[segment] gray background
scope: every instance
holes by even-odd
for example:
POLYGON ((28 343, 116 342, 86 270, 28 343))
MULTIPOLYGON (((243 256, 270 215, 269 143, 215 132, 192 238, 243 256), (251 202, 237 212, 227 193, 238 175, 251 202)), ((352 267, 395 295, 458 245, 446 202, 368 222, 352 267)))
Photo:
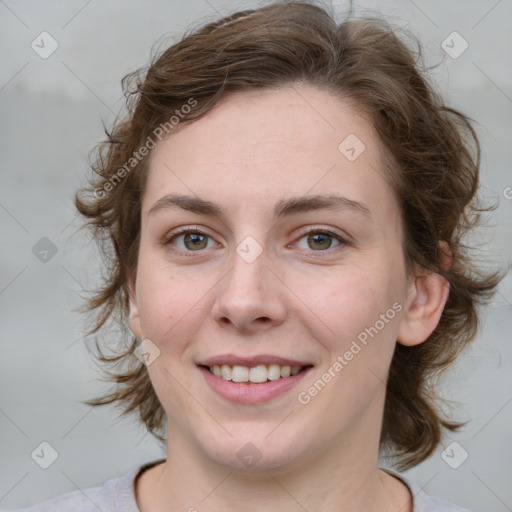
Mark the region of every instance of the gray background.
MULTIPOLYGON (((103 138, 102 119, 108 127, 123 105, 120 83, 122 75, 148 63, 151 45, 166 33, 171 44, 185 29, 244 8, 264 5, 260 3, 195 0, 132 2, 0 0, 0 93, 1 159, 0 220, 1 233, 0 318, 2 336, 0 426, 0 509, 33 503, 54 494, 97 485, 131 467, 162 456, 159 446, 133 421, 119 419, 113 408, 92 408, 79 402, 105 390, 89 357, 83 337, 84 319, 72 310, 81 303, 79 293, 98 282, 98 257, 87 235, 77 231, 81 223, 73 208, 72 195, 87 175, 87 154, 103 138), (29 45, 42 31, 48 31, 60 46, 48 59, 42 59, 29 45), (58 459, 45 471, 35 463, 30 454, 45 440, 58 451, 58 459), (56 246, 57 253, 44 264, 32 251, 33 246, 45 236, 56 246)), ((510 263, 512 252, 512 198, 511 152, 512 74, 511 62, 512 34, 509 27, 512 11, 512 1, 398 1, 355 2, 357 11, 370 14, 380 11, 393 22, 411 29, 423 42, 428 64, 443 62, 432 74, 448 102, 477 119, 483 149, 482 176, 484 197, 500 203, 487 228, 475 237, 488 264, 503 267, 510 263), (448 57, 440 46, 443 40, 455 30, 469 43, 469 48, 457 58, 448 57)), ((445 448, 452 441, 459 443, 450 454, 453 466, 466 450, 470 456, 455 470, 441 458, 442 446, 428 461, 406 473, 427 491, 478 511, 512 511, 512 345, 509 340, 512 326, 512 279, 508 273, 486 314, 476 342, 444 380, 444 396, 452 402, 459 419, 470 419, 466 428, 443 443, 445 448)), ((335 3, 340 16, 347 10, 347 3, 335 3)))

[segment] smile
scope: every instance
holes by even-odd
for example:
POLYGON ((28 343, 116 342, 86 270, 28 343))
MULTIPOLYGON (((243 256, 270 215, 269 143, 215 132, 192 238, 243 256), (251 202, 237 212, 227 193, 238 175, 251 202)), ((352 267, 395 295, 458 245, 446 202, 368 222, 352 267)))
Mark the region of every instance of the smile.
POLYGON ((230 364, 226 363, 226 358, 222 357, 203 362, 197 366, 203 375, 205 382, 214 394, 233 403, 248 405, 255 405, 268 402, 296 387, 302 379, 312 371, 314 367, 312 364, 297 364, 301 361, 291 361, 275 357, 257 358, 238 358, 230 364), (296 364, 284 364, 292 362, 296 364))
POLYGON ((264 383, 268 381, 274 381, 296 375, 306 368, 306 366, 296 366, 272 364, 270 365, 260 365, 252 367, 236 365, 232 366, 224 364, 222 365, 214 365, 208 367, 210 372, 219 377, 227 381, 231 381, 239 383, 252 383, 257 384, 264 383))

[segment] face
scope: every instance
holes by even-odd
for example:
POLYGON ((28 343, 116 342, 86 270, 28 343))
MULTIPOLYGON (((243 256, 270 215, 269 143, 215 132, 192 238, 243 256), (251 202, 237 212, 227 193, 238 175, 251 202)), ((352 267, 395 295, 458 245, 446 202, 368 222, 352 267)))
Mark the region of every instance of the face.
POLYGON ((311 86, 239 93, 227 97, 213 111, 191 125, 183 126, 154 150, 142 206, 141 238, 136 281, 132 289, 130 325, 134 333, 160 354, 147 368, 156 392, 169 418, 169 443, 181 441, 209 461, 243 470, 249 466, 245 455, 256 457, 262 469, 292 467, 310 461, 320 452, 360 449, 378 440, 387 373, 403 316, 408 284, 401 247, 401 222, 397 202, 385 178, 379 142, 370 122, 352 104, 311 86), (289 367, 300 366, 298 374, 288 377, 289 367), (248 377, 266 382, 246 383, 248 377))

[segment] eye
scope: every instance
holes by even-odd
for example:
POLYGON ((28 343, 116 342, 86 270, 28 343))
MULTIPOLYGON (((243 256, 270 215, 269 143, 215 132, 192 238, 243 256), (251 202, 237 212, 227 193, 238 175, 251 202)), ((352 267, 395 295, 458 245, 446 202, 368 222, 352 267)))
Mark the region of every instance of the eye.
MULTIPOLYGON (((211 237, 196 228, 185 228, 171 234, 169 238, 162 244, 166 246, 170 245, 174 246, 178 252, 188 253, 201 251, 215 246, 215 243, 211 237), (208 244, 209 239, 212 243, 208 244)), ((297 243, 300 249, 311 250, 318 252, 326 251, 341 245, 346 245, 347 241, 340 235, 325 229, 314 228, 310 228, 300 236, 297 243), (301 240, 305 240, 305 246, 300 246, 301 240), (336 242, 333 247, 333 240, 336 242)))
POLYGON ((337 242, 334 247, 347 243, 340 235, 330 231, 316 228, 313 228, 303 233, 298 243, 305 238, 306 242, 306 247, 299 247, 299 248, 308 250, 309 248, 318 252, 327 250, 333 247, 332 243, 333 239, 337 242))
POLYGON ((176 245, 178 249, 184 252, 196 252, 208 248, 208 239, 213 240, 206 234, 196 229, 190 228, 186 228, 172 234, 170 238, 164 242, 164 245, 176 245), (181 239, 181 243, 174 243, 175 241, 179 241, 181 239))

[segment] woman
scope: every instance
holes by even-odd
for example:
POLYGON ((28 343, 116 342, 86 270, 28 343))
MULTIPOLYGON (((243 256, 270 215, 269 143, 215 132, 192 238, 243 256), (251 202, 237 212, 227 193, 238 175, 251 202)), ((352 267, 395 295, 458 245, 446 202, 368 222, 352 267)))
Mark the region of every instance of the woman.
POLYGON ((151 433, 166 443, 167 458, 137 468, 96 488, 55 497, 25 510, 114 510, 152 512, 167 510, 350 511, 409 512, 467 510, 428 495, 397 471, 379 467, 379 455, 395 456, 399 469, 409 468, 428 458, 441 443, 443 430, 456 430, 460 425, 441 415, 430 383, 474 337, 477 324, 476 306, 490 297, 499 277, 476 272, 461 237, 479 221, 474 200, 478 185, 479 143, 466 116, 444 105, 417 66, 414 54, 386 23, 374 19, 348 20, 338 26, 325 9, 303 2, 285 2, 238 13, 190 33, 155 59, 145 74, 137 72, 122 80, 128 97, 129 117, 118 122, 99 149, 90 188, 77 192, 76 204, 105 250, 106 283, 88 302, 88 310, 97 312, 92 334, 117 317, 122 327, 131 329, 131 342, 112 356, 98 353, 117 386, 112 394, 87 402, 96 405, 116 402, 125 413, 136 413, 151 433))

